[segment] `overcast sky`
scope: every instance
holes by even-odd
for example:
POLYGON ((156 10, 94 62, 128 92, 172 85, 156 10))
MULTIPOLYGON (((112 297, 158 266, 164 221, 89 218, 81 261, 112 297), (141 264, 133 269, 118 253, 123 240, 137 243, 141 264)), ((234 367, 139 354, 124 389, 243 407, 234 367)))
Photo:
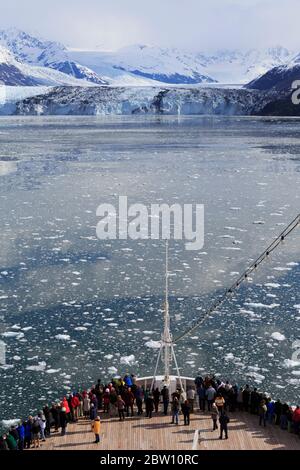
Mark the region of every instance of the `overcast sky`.
POLYGON ((4 28, 14 26, 22 29, 36 32, 45 37, 60 41, 71 47, 88 49, 97 46, 106 49, 114 49, 136 43, 155 44, 193 50, 209 50, 221 48, 236 48, 261 47, 280 44, 294 50, 300 50, 300 0, 11 0, 7 1, 1 0, 0 27, 4 28))

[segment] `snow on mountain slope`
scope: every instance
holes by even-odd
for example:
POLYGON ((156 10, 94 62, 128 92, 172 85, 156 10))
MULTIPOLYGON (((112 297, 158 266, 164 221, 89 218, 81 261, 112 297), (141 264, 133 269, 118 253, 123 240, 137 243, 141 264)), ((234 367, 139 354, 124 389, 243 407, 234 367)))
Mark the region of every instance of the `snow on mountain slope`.
POLYGON ((285 63, 293 56, 292 52, 280 46, 278 46, 260 50, 258 49, 252 49, 245 51, 241 51, 237 50, 233 51, 227 50, 217 52, 211 55, 199 54, 199 59, 203 64, 207 73, 215 78, 221 83, 227 83, 246 84, 251 80, 263 74, 270 69, 274 67, 285 63))
POLYGON ((35 37, 17 29, 13 28, 0 31, 0 43, 12 53, 16 59, 23 63, 38 66, 46 67, 68 75, 74 78, 92 82, 99 85, 107 83, 104 80, 93 71, 86 67, 74 61, 70 60, 67 50, 64 45, 52 41, 48 41, 35 37))
POLYGON ((293 55, 290 51, 280 46, 270 48, 262 50, 254 49, 245 51, 235 50, 223 50, 212 53, 191 53, 175 49, 162 48, 157 46, 133 45, 114 52, 88 51, 70 51, 68 56, 107 77, 112 78, 119 74, 121 80, 121 73, 170 84, 207 84, 215 82, 226 84, 245 84, 273 67, 286 63, 293 55))
POLYGON ((16 61, 12 55, 8 50, 1 46, 0 47, 0 84, 5 85, 16 85, 31 86, 39 84, 31 75, 27 73, 22 70, 21 64, 16 61))
POLYGON ((174 84, 186 84, 213 83, 215 80, 203 73, 203 66, 195 55, 184 52, 174 49, 161 48, 157 46, 134 45, 120 49, 119 51, 112 53, 97 51, 70 51, 71 56, 85 64, 94 70, 100 70, 108 76, 120 74, 126 74, 144 79, 163 83, 174 84))
POLYGON ((15 59, 11 52, 0 45, 0 84, 10 86, 39 86, 37 85, 52 86, 64 85, 73 86, 95 86, 95 84, 84 80, 80 80, 59 71, 45 67, 29 65, 21 62, 15 59))

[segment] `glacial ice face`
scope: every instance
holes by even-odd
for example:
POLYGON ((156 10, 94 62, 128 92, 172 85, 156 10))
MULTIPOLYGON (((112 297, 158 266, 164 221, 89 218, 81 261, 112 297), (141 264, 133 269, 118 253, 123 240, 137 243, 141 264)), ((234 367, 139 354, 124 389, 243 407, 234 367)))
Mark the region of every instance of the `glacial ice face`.
POLYGON ((148 114, 185 115, 213 114, 218 115, 248 115, 252 113, 253 109, 259 101, 261 93, 256 91, 243 89, 205 88, 186 88, 182 87, 174 88, 140 87, 94 87, 90 89, 78 87, 55 87, 47 93, 21 100, 17 103, 15 113, 21 115, 117 115, 148 114))

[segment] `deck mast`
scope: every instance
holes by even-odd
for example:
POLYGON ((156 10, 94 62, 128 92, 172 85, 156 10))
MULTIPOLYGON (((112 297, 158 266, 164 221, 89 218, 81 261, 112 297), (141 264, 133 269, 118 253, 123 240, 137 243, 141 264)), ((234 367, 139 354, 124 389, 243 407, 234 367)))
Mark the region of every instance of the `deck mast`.
POLYGON ((169 301, 169 277, 168 254, 168 240, 166 240, 165 270, 165 294, 164 317, 164 327, 161 339, 161 343, 157 358, 155 369, 152 381, 151 388, 152 390, 156 379, 157 373, 160 359, 162 359, 164 364, 164 376, 163 385, 169 387, 171 381, 170 372, 173 359, 177 374, 176 379, 178 379, 180 386, 182 390, 184 389, 180 374, 179 368, 175 354, 173 341, 171 332, 170 331, 170 324, 169 301))

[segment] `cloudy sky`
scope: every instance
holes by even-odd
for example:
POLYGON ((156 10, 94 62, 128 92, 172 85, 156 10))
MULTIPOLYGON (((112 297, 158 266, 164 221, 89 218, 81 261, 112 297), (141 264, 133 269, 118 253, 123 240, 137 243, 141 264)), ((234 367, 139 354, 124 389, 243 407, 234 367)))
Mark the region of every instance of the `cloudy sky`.
POLYGON ((13 0, 1 1, 0 29, 13 26, 32 32, 37 32, 46 37, 60 41, 71 47, 88 49, 98 47, 105 49, 114 49, 135 43, 156 44, 164 46, 173 46, 193 50, 212 50, 218 48, 241 48, 276 45, 280 44, 294 50, 300 50, 300 35, 299 30, 300 0, 93 0, 13 0))

